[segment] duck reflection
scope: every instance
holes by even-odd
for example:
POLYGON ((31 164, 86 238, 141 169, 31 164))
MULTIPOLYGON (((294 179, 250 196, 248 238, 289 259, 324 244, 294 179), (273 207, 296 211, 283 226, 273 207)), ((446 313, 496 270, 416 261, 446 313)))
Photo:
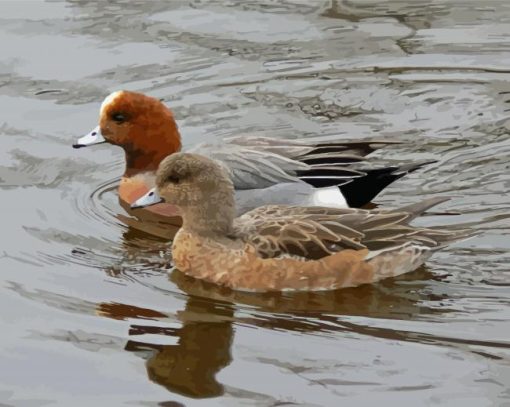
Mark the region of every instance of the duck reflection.
MULTIPOLYGON (((216 374, 230 363, 232 359, 230 350, 233 337, 233 329, 231 321, 196 322, 192 321, 185 321, 180 329, 174 333, 179 337, 178 344, 174 346, 163 346, 147 362, 147 371, 150 379, 164 386, 170 391, 193 397, 211 397, 220 395, 224 393, 223 385, 216 380, 216 374)), ((196 300, 190 299, 186 306, 186 311, 194 312, 195 306, 201 308, 201 304, 197 304, 196 300)), ((231 317, 234 311, 230 306, 220 311, 216 309, 207 312, 219 312, 231 317)), ((127 351, 134 343, 127 343, 127 351)))
MULTIPOLYGON (((149 351, 149 356, 146 363, 147 372, 149 379, 163 386, 174 393, 196 398, 214 397, 223 394, 224 390, 223 385, 217 381, 216 374, 232 361, 230 349, 233 337, 232 319, 234 310, 231 305, 224 303, 205 301, 199 298, 189 297, 184 310, 178 313, 178 317, 183 326, 175 328, 140 325, 131 325, 129 333, 133 336, 148 334, 166 335, 177 338, 177 345, 162 345, 133 340, 129 340, 125 346, 126 351, 142 353, 149 351)), ((167 317, 166 315, 152 310, 118 304, 101 304, 97 313, 117 319, 136 318, 146 318, 154 319, 167 317)))
MULTIPOLYGON (((176 338, 177 344, 163 345, 136 339, 129 340, 125 346, 126 351, 135 352, 146 359, 146 368, 149 379, 163 386, 171 392, 194 398, 216 397, 224 393, 224 387, 216 378, 217 374, 232 362, 231 350, 234 334, 234 323, 272 329, 308 332, 356 331, 360 334, 385 337, 391 336, 391 329, 378 333, 376 329, 341 321, 341 316, 358 316, 388 319, 414 319, 425 314, 444 312, 421 304, 443 298, 432 297, 424 290, 435 276, 423 267, 396 280, 386 280, 378 284, 334 291, 291 293, 253 293, 239 292, 194 279, 177 270, 172 271, 169 275, 169 292, 179 290, 185 294, 185 305, 183 309, 172 315, 149 309, 117 303, 103 303, 98 305, 97 311, 100 315, 116 319, 131 319, 161 321, 161 326, 132 324, 129 332, 132 338, 150 334, 155 334, 176 338), (175 321, 176 317, 180 328, 168 327, 168 320, 175 321)), ((133 254, 139 249, 145 256, 148 250, 158 251, 164 247, 168 247, 168 243, 133 228, 129 228, 124 235, 123 248, 133 254)), ((416 341, 411 335, 407 338, 396 332, 400 340, 416 341)))

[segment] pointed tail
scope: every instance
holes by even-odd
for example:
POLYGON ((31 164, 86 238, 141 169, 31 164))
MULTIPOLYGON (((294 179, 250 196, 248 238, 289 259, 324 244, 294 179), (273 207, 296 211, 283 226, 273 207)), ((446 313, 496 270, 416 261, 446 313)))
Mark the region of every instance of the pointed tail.
POLYGON ((423 162, 383 168, 377 169, 362 170, 366 175, 356 178, 351 182, 347 184, 339 186, 341 191, 350 207, 360 207, 370 202, 384 189, 389 185, 407 174, 411 173, 435 161, 427 161, 423 162))

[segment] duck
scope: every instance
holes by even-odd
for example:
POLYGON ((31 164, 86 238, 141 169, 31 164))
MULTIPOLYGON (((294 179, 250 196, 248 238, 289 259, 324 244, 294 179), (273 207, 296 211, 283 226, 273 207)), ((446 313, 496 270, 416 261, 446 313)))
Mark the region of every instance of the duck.
MULTIPOLYGON (((304 141, 240 135, 214 142, 206 141, 186 150, 210 157, 220 163, 230 175, 236 190, 237 209, 241 214, 264 204, 321 205, 336 207, 361 207, 372 201, 382 190, 396 180, 432 162, 430 161, 378 168, 361 169, 352 167, 365 161, 365 156, 378 149, 399 142, 375 140, 314 143, 304 141)), ((122 90, 109 94, 100 105, 99 125, 76 142, 72 147, 79 148, 104 143, 120 146, 124 150, 126 166, 118 189, 120 204, 129 212, 133 210, 131 204, 149 191, 154 189, 157 168, 165 157, 182 150, 181 136, 172 111, 159 99, 137 92, 122 90)), ((158 217, 169 219, 179 216, 176 209, 169 204, 162 203, 146 208, 158 217)))
MULTIPOLYGON (((193 153, 175 153, 162 160, 156 174, 156 186, 160 199, 179 208, 183 222, 172 243, 172 256, 175 267, 186 275, 235 290, 255 292, 333 290, 373 283, 413 271, 423 264, 433 253, 449 244, 472 235, 468 229, 448 230, 412 226, 408 223, 430 208, 449 198, 437 197, 397 209, 370 209, 283 205, 265 205, 237 216, 235 197, 235 186, 229 173, 221 164, 207 157, 193 153)), ((150 196, 140 198, 144 205, 150 205, 150 196)))

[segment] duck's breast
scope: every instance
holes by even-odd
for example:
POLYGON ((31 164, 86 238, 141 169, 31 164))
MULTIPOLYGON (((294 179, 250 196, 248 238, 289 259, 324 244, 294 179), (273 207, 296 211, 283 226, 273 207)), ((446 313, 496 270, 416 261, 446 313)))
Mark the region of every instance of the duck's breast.
POLYGON ((176 207, 166 203, 155 204, 146 208, 131 210, 130 205, 146 193, 155 186, 155 172, 147 172, 130 177, 122 177, 119 187, 119 199, 122 207, 129 213, 143 219, 152 220, 159 220, 173 224, 181 224, 180 216, 176 207))

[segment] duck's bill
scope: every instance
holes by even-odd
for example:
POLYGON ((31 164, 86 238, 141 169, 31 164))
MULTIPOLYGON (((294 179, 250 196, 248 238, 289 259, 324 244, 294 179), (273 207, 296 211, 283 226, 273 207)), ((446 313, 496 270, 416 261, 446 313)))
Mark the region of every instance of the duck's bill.
POLYGON ((131 204, 131 209, 142 208, 157 204, 163 202, 164 202, 164 200, 158 193, 156 189, 157 188, 153 188, 144 195, 137 200, 131 204))
POLYGON ((102 134, 99 126, 95 127, 91 132, 84 136, 78 139, 76 143, 74 145, 73 143, 73 148, 79 148, 106 142, 106 141, 102 134))

